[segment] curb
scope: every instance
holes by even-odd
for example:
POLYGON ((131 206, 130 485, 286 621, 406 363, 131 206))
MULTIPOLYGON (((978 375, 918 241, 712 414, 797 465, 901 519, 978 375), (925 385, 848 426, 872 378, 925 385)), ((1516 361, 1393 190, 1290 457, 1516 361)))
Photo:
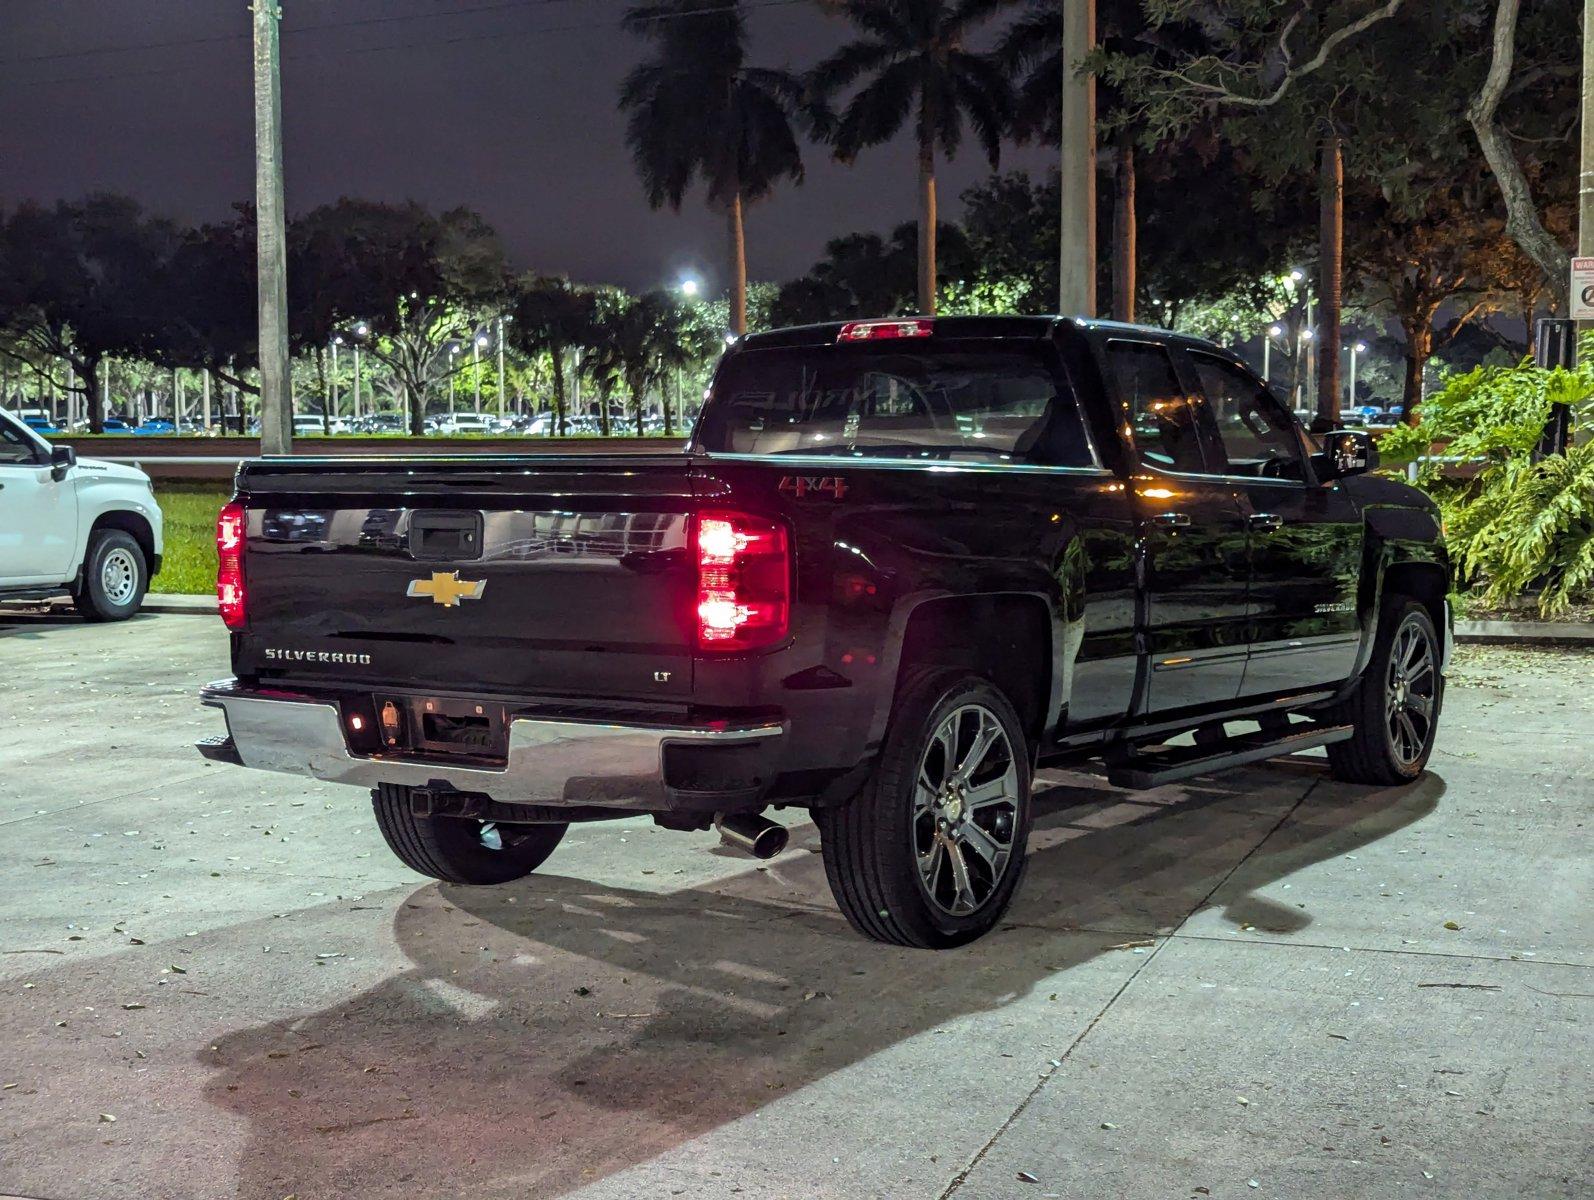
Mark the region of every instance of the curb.
POLYGON ((171 594, 152 593, 146 595, 140 611, 145 613, 168 614, 184 614, 214 616, 219 615, 215 596, 205 595, 171 594))
POLYGON ((1478 621, 1456 621, 1454 627, 1456 642, 1463 644, 1537 645, 1569 645, 1594 646, 1594 624, 1575 622, 1478 621))

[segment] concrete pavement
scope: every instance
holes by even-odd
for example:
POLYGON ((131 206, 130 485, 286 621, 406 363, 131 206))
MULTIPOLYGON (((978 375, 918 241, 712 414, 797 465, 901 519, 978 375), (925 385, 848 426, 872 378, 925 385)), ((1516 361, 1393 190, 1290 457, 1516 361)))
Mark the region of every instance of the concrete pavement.
POLYGON ((198 684, 227 671, 219 622, 157 615, 114 627, 3 613, 0 640, 7 722, 0 762, 0 1193, 61 1200, 107 1197, 824 1197, 1571 1196, 1591 1193, 1591 1104, 1590 738, 1589 655, 1463 648, 1432 774, 1401 792, 1338 786, 1307 757, 1136 795, 1083 775, 1047 774, 1029 876, 1004 930, 965 950, 937 955, 885 949, 855 938, 830 904, 812 826, 791 814, 793 848, 766 867, 636 820, 575 828, 539 876, 501 889, 446 888, 411 874, 388 855, 360 792, 203 763, 190 747, 220 721, 192 699, 198 684))

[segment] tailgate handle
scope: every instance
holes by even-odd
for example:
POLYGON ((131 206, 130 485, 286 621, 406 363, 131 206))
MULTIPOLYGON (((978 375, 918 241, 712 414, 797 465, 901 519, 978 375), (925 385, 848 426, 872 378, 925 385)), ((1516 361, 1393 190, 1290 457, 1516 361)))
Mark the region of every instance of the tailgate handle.
POLYGON ((419 560, 459 561, 478 559, 482 553, 482 516, 480 512, 438 511, 429 510, 412 512, 409 536, 410 557, 419 560))

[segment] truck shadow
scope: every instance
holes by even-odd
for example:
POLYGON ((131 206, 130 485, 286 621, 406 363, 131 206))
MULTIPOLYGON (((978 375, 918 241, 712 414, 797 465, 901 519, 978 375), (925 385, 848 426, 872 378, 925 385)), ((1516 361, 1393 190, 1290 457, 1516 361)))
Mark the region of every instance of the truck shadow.
MULTIPOLYGON (((1257 898, 1253 892, 1312 863, 1363 847, 1433 812, 1445 785, 1432 775, 1400 793, 1331 785, 1317 763, 1287 762, 1236 773, 1227 781, 1131 797, 1082 779, 1052 787, 1041 799, 1029 876, 1008 925, 970 948, 938 955, 863 942, 832 909, 818 854, 799 853, 706 887, 647 892, 547 874, 501 889, 423 887, 401 901, 393 930, 408 965, 372 989, 298 1021, 266 1024, 207 1042, 198 1059, 215 1071, 206 1099, 249 1124, 237 1166, 237 1195, 248 1200, 389 1195, 560 1194, 647 1161, 915 1036, 967 1017, 993 1013, 1038 989, 1057 1004, 1034 1017, 1053 1039, 1035 1062, 1003 1064, 1023 1078, 1064 1046, 1143 958, 1123 944, 1172 931, 1191 914, 1224 898, 1226 919, 1282 936, 1307 926, 1309 911, 1257 898)), ((818 836, 805 824, 793 842, 812 851, 818 836)))

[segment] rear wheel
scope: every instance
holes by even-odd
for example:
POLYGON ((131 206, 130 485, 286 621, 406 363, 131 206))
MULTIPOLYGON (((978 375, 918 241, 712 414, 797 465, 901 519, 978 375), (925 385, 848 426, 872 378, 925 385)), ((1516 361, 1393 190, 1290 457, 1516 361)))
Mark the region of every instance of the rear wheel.
POLYGON ((91 535, 85 556, 80 583, 73 595, 75 607, 84 618, 91 621, 112 621, 126 619, 138 610, 147 589, 149 579, 147 563, 142 548, 129 533, 117 529, 100 529, 91 535))
POLYGON ((916 673, 906 681, 874 774, 856 797, 840 807, 816 810, 827 877, 840 909, 859 933, 883 942, 923 948, 947 948, 964 944, 990 931, 1008 907, 1024 871, 1029 828, 1031 772, 1023 728, 1007 697, 987 680, 970 674, 940 670, 916 673))
POLYGON ((452 816, 417 816, 412 809, 409 786, 382 784, 372 792, 373 809, 383 836, 396 856, 413 870, 437 879, 458 884, 488 885, 509 882, 530 874, 548 858, 565 834, 568 824, 506 825, 452 816))
POLYGON ((1385 596, 1374 652, 1354 693, 1342 703, 1334 717, 1354 725, 1353 738, 1326 747, 1334 777, 1343 781, 1379 785, 1399 785, 1414 780, 1422 773, 1432 752, 1443 695, 1439 641, 1429 610, 1416 599, 1396 594, 1385 596))

